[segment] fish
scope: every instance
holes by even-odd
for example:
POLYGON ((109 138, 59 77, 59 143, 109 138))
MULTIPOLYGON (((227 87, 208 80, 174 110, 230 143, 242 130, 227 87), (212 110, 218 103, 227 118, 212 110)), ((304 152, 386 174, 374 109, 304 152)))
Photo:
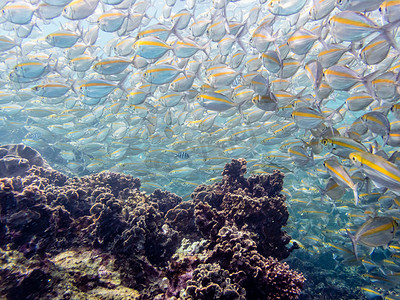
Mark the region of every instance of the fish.
POLYGON ((118 82, 117 84, 113 82, 108 80, 98 79, 89 80, 80 85, 79 88, 80 92, 85 96, 91 98, 101 98, 107 96, 117 88, 124 89, 122 85, 127 76, 127 75, 123 79, 118 82))
POLYGON ((149 68, 144 72, 143 76, 147 82, 159 85, 172 82, 178 75, 184 72, 184 71, 175 66, 167 64, 158 64, 154 66, 149 68))
POLYGON ((333 137, 328 137, 321 140, 322 144, 330 149, 331 153, 343 158, 348 159, 350 154, 354 152, 368 152, 368 150, 363 144, 356 141, 348 137, 336 136, 331 136, 333 137))
POLYGON ((54 32, 47 35, 45 39, 48 44, 55 47, 60 48, 69 48, 75 45, 78 40, 80 39, 80 35, 74 32, 75 31, 65 30, 59 30, 54 32))
POLYGON ((74 0, 66 5, 63 10, 62 15, 66 18, 72 20, 80 20, 85 19, 91 15, 96 9, 98 5, 99 1, 100 0, 74 0))
POLYGON ((344 41, 358 41, 376 32, 380 32, 380 27, 367 17, 363 14, 357 11, 343 11, 337 14, 336 14, 329 19, 329 22, 331 29, 333 35, 336 39, 344 41))
POLYGON ((187 152, 181 151, 180 153, 179 151, 176 155, 178 158, 183 159, 189 159, 190 156, 189 155, 187 152))
POLYGON ((272 14, 282 16, 288 16, 297 13, 303 8, 307 1, 305 0, 271 0, 268 4, 268 9, 272 14))
POLYGON ((318 127, 319 126, 325 121, 325 117, 320 113, 316 110, 309 107, 301 107, 294 110, 291 115, 296 124, 299 128, 309 129, 313 129, 318 127))
POLYGON ((37 95, 42 97, 51 98, 56 98, 64 96, 71 88, 69 85, 57 82, 49 83, 51 82, 47 83, 46 83, 32 87, 32 91, 37 95))
POLYGON ((118 74, 124 71, 132 62, 131 60, 123 58, 124 57, 109 57, 107 58, 102 60, 98 62, 93 65, 93 70, 98 73, 104 75, 109 75, 118 74))
POLYGON ((327 168, 328 172, 335 181, 340 185, 345 187, 349 187, 352 189, 354 196, 355 205, 357 206, 359 202, 358 187, 358 183, 354 183, 352 179, 344 167, 340 164, 336 158, 332 157, 324 161, 324 166, 327 168))
POLYGON ((199 102, 201 106, 208 110, 220 112, 233 108, 236 106, 234 102, 232 102, 229 98, 224 95, 220 93, 212 92, 206 92, 208 93, 203 93, 198 95, 196 98, 199 102))
POLYGON ((354 152, 349 155, 350 160, 365 174, 370 178, 377 187, 382 188, 389 189, 396 194, 400 194, 400 169, 394 164, 378 155, 366 152, 354 152))
POLYGON ((354 235, 347 229, 347 233, 352 242, 354 255, 358 260, 357 248, 357 244, 360 243, 370 247, 374 247, 383 246, 387 245, 393 239, 398 227, 398 223, 391 217, 374 217, 369 219, 363 224, 358 228, 354 235))
POLYGON ((16 2, 9 2, 6 6, 2 8, 1 12, 3 17, 8 21, 14 24, 20 25, 24 25, 30 23, 32 19, 34 13, 36 9, 32 4, 24 2, 25 1, 18 1, 16 2))
MULTIPOLYGON (((398 282, 396 241, 390 242, 386 249, 377 248, 370 254, 358 245, 360 261, 355 261, 345 227, 354 235, 368 217, 391 217, 397 221, 400 205, 400 158, 396 148, 400 145, 400 111, 399 48, 400 4, 398 0, 212 0, 164 0, 144 1, 122 0, 58 0, 12 1, 0 0, 0 49, 2 60, 0 67, 0 130, 3 144, 23 143, 44 152, 49 163, 76 177, 102 171, 115 171, 139 176, 148 194, 156 188, 165 189, 187 198, 197 185, 219 181, 224 164, 239 156, 246 159, 248 174, 266 174, 278 169, 285 173, 283 190, 289 214, 287 232, 303 246, 290 255, 304 258, 304 252, 330 256, 337 263, 336 275, 344 279, 349 266, 364 264, 362 268, 351 268, 363 281, 358 288, 342 281, 351 298, 361 297, 349 293, 378 283, 383 298, 393 295, 398 282)), ((315 267, 319 267, 318 261, 307 260, 315 267)))
POLYGON ((148 59, 157 59, 163 56, 167 51, 172 50, 172 47, 164 42, 163 40, 156 37, 149 36, 147 37, 143 37, 139 39, 133 44, 133 48, 135 52, 135 54, 145 58, 148 59))

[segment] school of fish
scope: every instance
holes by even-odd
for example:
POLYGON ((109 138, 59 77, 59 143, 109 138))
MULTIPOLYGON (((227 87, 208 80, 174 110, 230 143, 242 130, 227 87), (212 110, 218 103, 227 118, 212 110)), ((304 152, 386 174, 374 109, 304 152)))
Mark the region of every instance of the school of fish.
POLYGON ((367 299, 397 299, 395 294, 386 292, 400 283, 400 244, 396 235, 400 214, 400 104, 400 54, 398 29, 400 25, 400 0, 162 0, 150 1, 128 0, 36 0, 14 1, 0 0, 0 130, 3 142, 21 142, 36 149, 50 149, 61 158, 70 174, 82 175, 105 170, 130 173, 141 178, 143 189, 150 192, 156 188, 167 189, 187 197, 198 184, 218 181, 223 167, 232 158, 245 157, 249 174, 263 174, 279 168, 286 174, 285 189, 290 215, 289 230, 298 246, 311 252, 332 251, 338 263, 363 264, 366 286, 361 288, 367 299), (374 259, 376 251, 382 259, 374 259))

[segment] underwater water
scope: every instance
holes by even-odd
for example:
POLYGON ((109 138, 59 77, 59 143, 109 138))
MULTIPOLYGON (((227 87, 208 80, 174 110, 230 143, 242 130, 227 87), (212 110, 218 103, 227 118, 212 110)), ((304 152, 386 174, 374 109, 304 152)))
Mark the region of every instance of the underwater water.
MULTIPOLYGON (((286 255, 270 255, 287 263, 306 278, 299 299, 400 299, 400 245, 397 230, 400 216, 399 107, 399 50, 400 2, 393 0, 237 0, 140 1, 136 0, 50 0, 10 1, 0 0, 0 144, 23 144, 38 151, 52 168, 70 177, 102 176, 103 171, 130 175, 140 179, 140 190, 150 195, 157 189, 169 191, 190 202, 194 199, 199 185, 213 185, 224 181, 222 174, 232 159, 246 159, 246 176, 269 176, 275 169, 284 173, 282 194, 288 213, 288 221, 281 224, 292 240, 285 244, 288 249, 299 248, 286 255)), ((246 205, 240 209, 250 217, 244 221, 234 221, 235 227, 250 224, 252 216, 246 205)), ((249 284, 233 296, 251 299, 249 284)), ((90 213, 88 207, 81 215, 60 201, 74 219, 90 213)), ((112 192, 120 200, 134 192, 119 195, 122 190, 112 192)), ((204 236, 212 243, 216 242, 216 235, 204 236)), ((177 292, 168 292, 163 297, 177 297, 177 292)), ((252 232, 260 239, 264 238, 261 230, 252 232)), ((36 220, 35 214, 29 209, 29 220, 36 220)), ((13 227, 6 222, 4 233, 13 227)), ((95 199, 87 197, 94 208, 95 199)), ((218 210, 220 204, 209 204, 218 210)), ((41 193, 50 193, 40 186, 41 193)), ((271 296, 253 296, 263 299, 271 296)))

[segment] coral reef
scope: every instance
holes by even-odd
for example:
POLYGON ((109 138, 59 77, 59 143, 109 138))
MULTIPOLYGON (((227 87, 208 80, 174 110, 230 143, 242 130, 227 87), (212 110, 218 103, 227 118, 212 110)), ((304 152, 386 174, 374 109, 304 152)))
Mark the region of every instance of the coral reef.
POLYGON ((27 170, 29 170, 33 166, 41 166, 45 168, 51 168, 47 163, 37 151, 28 146, 20 144, 12 144, 8 145, 0 146, 0 173, 2 177, 7 177, 20 176, 25 175, 27 170))
POLYGON ((290 238, 282 229, 288 218, 284 197, 280 193, 284 175, 277 171, 270 175, 245 177, 246 161, 241 159, 235 160, 225 166, 222 182, 197 187, 190 201, 182 201, 181 197, 167 191, 155 190, 150 196, 140 191, 140 180, 129 175, 107 172, 76 178, 70 178, 51 168, 34 150, 15 145, 1 147, 4 151, 2 165, 8 172, 0 181, 0 258, 3 262, 0 272, 0 278, 8 278, 0 286, 1 296, 12 299, 88 299, 98 297, 106 299, 283 299, 294 299, 299 295, 304 278, 279 260, 287 257, 294 248, 286 248, 290 238), (20 166, 5 163, 12 160, 6 157, 26 159, 20 166), (77 267, 79 259, 83 262, 77 267), (16 266, 9 266, 11 261, 16 266))
POLYGON ((226 165, 222 174, 223 178, 222 182, 214 184, 210 186, 201 185, 196 188, 192 195, 193 200, 196 205, 195 209, 196 223, 202 234, 210 238, 215 237, 217 232, 227 223, 231 226, 235 225, 240 229, 245 229, 252 233, 259 252, 266 257, 271 256, 280 260, 288 257, 290 252, 297 247, 296 243, 291 249, 286 247, 291 238, 281 228, 286 225, 289 215, 285 203, 285 196, 280 194, 283 183, 283 173, 276 171, 269 175, 253 175, 246 179, 243 174, 246 172, 246 161, 243 159, 237 159, 226 165))

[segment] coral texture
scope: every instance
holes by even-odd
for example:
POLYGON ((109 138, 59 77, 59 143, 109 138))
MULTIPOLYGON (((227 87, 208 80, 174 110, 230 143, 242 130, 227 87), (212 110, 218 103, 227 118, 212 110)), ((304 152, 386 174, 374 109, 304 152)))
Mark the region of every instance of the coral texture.
POLYGON ((2 177, 8 177, 25 175, 26 171, 33 166, 41 166, 45 168, 51 168, 47 163, 37 151, 28 146, 21 144, 12 144, 8 145, 0 146, 0 173, 2 177))
POLYGON ((288 257, 290 253, 296 246, 292 248, 285 248, 291 239, 281 228, 286 225, 289 215, 285 203, 285 196, 280 194, 283 183, 283 173, 276 171, 269 175, 253 175, 246 179, 244 175, 246 171, 246 161, 243 159, 237 159, 226 165, 222 174, 223 178, 222 182, 214 184, 210 186, 201 185, 196 188, 192 195, 193 200, 196 205, 195 209, 196 223, 200 231, 205 236, 211 237, 216 237, 219 230, 226 224, 231 226, 235 225, 240 229, 245 229, 252 233, 252 237, 255 241, 259 252, 266 257, 271 256, 280 260, 288 257))
POLYGON ((239 159, 225 165, 223 181, 210 186, 200 185, 193 194, 192 200, 183 202, 181 197, 167 191, 155 190, 150 196, 140 191, 140 180, 129 175, 105 172, 79 178, 69 178, 48 166, 45 161, 40 162, 36 152, 5 146, 7 153, 32 154, 37 160, 29 160, 29 168, 24 164, 8 173, 9 177, 0 178, 0 244, 4 265, 0 275, 9 279, 0 284, 2 296, 15 299, 51 298, 56 299, 91 297, 91 293, 100 291, 105 299, 125 299, 116 292, 136 291, 130 298, 151 299, 246 299, 294 299, 299 293, 304 278, 279 260, 288 256, 291 250, 284 247, 290 239, 281 229, 288 217, 283 197, 280 193, 284 176, 279 171, 267 176, 255 176, 245 179, 246 161, 239 159), (68 257, 68 261, 83 254, 87 257, 101 257, 101 262, 89 259, 87 268, 80 266, 80 272, 58 264, 68 257), (34 285, 31 296, 25 291, 34 285), (10 259, 16 266, 6 267, 10 259), (61 286, 70 286, 68 294, 61 286), (105 280, 108 275, 112 282, 105 280))

